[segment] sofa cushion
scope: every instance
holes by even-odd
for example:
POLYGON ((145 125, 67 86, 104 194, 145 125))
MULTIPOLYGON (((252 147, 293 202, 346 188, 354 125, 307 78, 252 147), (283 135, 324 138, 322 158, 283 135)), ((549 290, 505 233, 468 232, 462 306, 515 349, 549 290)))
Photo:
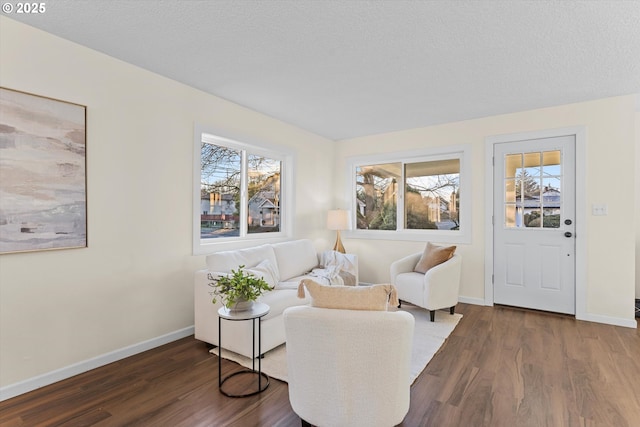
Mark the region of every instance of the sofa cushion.
POLYGON ((311 275, 303 275, 301 276, 297 276, 290 279, 286 281, 281 281, 276 285, 275 289, 292 289, 297 290, 301 281, 307 279, 309 279, 323 285, 331 285, 329 281, 325 278, 311 275))
POLYGON ((269 260, 273 266, 276 277, 274 277, 276 284, 280 279, 280 274, 275 254, 271 245, 262 245, 260 246, 238 250, 222 251, 207 256, 206 259, 207 266, 210 271, 223 272, 230 272, 232 269, 237 270, 240 265, 244 265, 246 270, 256 266, 264 260, 269 260))
POLYGON ((289 289, 284 289, 282 290, 275 290, 266 292, 259 297, 258 301, 269 305, 270 309, 269 313, 262 319, 265 320, 275 317, 280 316, 286 308, 294 306, 305 305, 310 302, 310 298, 300 299, 297 295, 297 290, 289 289))
POLYGON ((446 247, 434 245, 428 242, 424 251, 414 270, 416 272, 425 274, 430 269, 448 260, 453 256, 457 246, 452 246, 446 247))
POLYGON ((298 290, 298 297, 307 297, 304 291, 305 287, 311 297, 311 306, 322 308, 356 310, 386 311, 389 304, 396 307, 398 304, 396 288, 392 285, 388 284, 384 285, 360 286, 330 286, 322 285, 310 279, 306 279, 300 282, 298 290))
POLYGON ((292 278, 298 276, 303 275, 318 266, 318 256, 311 240, 305 239, 278 243, 272 245, 278 265, 278 269, 281 281, 288 281, 292 278))

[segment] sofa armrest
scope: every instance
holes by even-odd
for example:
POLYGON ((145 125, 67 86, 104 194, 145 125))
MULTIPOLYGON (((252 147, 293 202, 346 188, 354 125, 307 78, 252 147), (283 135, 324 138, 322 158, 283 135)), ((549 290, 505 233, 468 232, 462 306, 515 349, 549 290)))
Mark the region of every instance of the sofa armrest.
POLYGON ((217 327, 218 309, 223 306, 219 298, 216 304, 212 303, 212 288, 208 285, 212 281, 208 279, 209 269, 204 269, 196 272, 194 279, 194 332, 195 338, 209 343, 214 345, 218 345, 218 331, 217 327))
POLYGON ((395 278, 400 274, 414 271, 414 269, 423 253, 419 252, 404 257, 400 259, 393 262, 390 267, 390 283, 395 285, 395 278))
POLYGON ((345 258, 348 260, 351 265, 351 269, 346 273, 353 274, 354 278, 354 283, 350 284, 351 285, 358 286, 359 282, 358 262, 358 258, 356 254, 345 254, 345 258))

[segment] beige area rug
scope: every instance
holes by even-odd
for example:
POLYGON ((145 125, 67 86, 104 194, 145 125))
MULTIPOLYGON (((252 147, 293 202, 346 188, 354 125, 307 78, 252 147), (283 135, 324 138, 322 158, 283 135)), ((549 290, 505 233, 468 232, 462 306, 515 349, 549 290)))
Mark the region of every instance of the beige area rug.
MULTIPOLYGON (((462 316, 461 314, 450 315, 448 311, 436 311, 435 322, 429 322, 429 311, 404 303, 401 310, 411 313, 415 319, 415 325, 412 354, 410 378, 411 384, 413 383, 455 328, 462 316)), ((262 360, 262 371, 270 377, 287 382, 286 345, 284 344, 267 352, 262 360)), ((251 368, 252 360, 239 354, 223 350, 222 358, 234 361, 247 368, 251 368)), ((209 352, 218 355, 218 348, 214 348, 209 352)))

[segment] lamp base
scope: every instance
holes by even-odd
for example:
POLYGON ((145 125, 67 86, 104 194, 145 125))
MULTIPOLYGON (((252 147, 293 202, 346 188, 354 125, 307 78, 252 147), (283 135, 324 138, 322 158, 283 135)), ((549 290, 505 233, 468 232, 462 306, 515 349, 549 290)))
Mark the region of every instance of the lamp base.
POLYGON ((337 231, 337 237, 333 250, 344 254, 346 252, 341 240, 340 235, 340 231, 337 231))

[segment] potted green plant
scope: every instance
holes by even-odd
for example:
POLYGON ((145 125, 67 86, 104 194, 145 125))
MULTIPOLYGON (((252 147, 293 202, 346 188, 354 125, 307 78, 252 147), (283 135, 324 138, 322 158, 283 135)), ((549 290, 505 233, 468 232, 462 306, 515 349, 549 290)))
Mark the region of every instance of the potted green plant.
POLYGON ((243 270, 244 265, 240 265, 238 270, 231 270, 231 274, 225 275, 215 276, 209 273, 207 278, 212 281, 209 285, 213 288, 212 294, 213 296, 212 303, 216 303, 219 298, 223 305, 230 310, 239 311, 250 309, 254 302, 262 293, 272 289, 265 280, 243 270))

